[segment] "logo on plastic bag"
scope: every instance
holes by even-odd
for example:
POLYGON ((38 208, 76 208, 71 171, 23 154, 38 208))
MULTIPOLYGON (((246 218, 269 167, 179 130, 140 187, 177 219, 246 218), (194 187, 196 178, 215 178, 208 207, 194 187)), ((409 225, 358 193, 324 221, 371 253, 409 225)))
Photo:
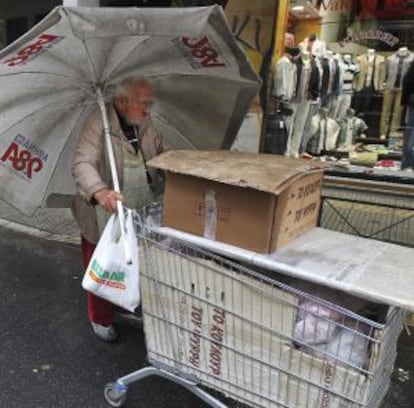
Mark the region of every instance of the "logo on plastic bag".
POLYGON ((91 279, 100 284, 113 288, 122 290, 126 290, 125 279, 126 273, 122 271, 114 272, 110 272, 101 267, 101 266, 96 259, 94 259, 88 273, 91 279))

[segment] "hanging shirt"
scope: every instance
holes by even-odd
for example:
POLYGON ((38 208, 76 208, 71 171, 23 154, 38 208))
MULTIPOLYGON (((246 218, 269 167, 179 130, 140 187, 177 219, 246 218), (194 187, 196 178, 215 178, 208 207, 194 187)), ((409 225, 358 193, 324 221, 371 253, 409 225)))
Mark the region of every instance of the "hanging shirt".
POLYGON ((319 142, 318 151, 320 152, 323 150, 328 150, 326 149, 327 131, 327 120, 325 119, 320 119, 319 136, 319 142))
POLYGON ((306 151, 311 154, 318 155, 325 151, 330 151, 335 149, 338 136, 339 132, 339 126, 335 120, 331 118, 322 118, 319 114, 312 116, 311 123, 311 127, 310 132, 311 136, 306 145, 306 151))
POLYGON ((367 124, 360 118, 356 117, 348 118, 350 117, 346 117, 338 121, 338 123, 340 130, 337 142, 338 146, 341 145, 350 145, 355 144, 357 138, 361 136, 361 134, 365 132, 368 128, 367 124))
POLYGON ((329 61, 329 76, 328 89, 328 93, 332 93, 334 89, 334 84, 336 72, 336 63, 334 59, 332 57, 329 61))
POLYGON ((375 66, 375 61, 376 57, 375 57, 372 59, 368 58, 368 67, 366 77, 365 87, 369 87, 373 85, 374 76, 375 66))
POLYGON ((296 103, 300 103, 308 100, 309 98, 309 84, 311 73, 311 69, 312 69, 310 64, 303 64, 303 66, 300 77, 298 80, 299 81, 297 89, 295 101, 296 103))
POLYGON ((274 82, 273 95, 282 102, 290 102, 294 98, 296 86, 297 75, 296 71, 296 67, 287 56, 282 56, 280 60, 277 62, 275 71, 274 82))
POLYGON ((345 94, 352 94, 353 92, 353 83, 355 76, 359 71, 357 64, 344 62, 341 65, 341 82, 340 80, 341 87, 340 92, 344 93, 345 94))
POLYGON ((353 144, 353 138, 355 122, 354 118, 351 118, 351 119, 347 121, 346 129, 345 133, 346 131, 345 145, 349 145, 353 144))
POLYGON ((396 79, 394 84, 394 88, 401 88, 402 72, 404 57, 399 56, 398 59, 399 59, 398 64, 396 79))

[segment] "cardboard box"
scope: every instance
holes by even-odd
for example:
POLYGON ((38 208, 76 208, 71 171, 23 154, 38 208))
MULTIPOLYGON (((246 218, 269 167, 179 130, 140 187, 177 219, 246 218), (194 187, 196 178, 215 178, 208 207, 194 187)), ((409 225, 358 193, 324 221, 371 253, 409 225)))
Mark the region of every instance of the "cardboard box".
POLYGON ((147 165, 166 171, 166 185, 164 199, 163 225, 246 249, 262 253, 272 252, 315 226, 318 218, 322 177, 322 170, 301 161, 273 155, 254 154, 226 151, 170 151, 151 160, 147 165))

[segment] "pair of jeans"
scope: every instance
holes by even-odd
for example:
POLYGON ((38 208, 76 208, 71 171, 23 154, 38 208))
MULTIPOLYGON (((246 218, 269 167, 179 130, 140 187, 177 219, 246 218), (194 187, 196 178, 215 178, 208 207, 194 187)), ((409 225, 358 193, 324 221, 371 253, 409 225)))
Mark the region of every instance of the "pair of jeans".
POLYGON ((401 169, 410 168, 414 168, 414 107, 408 106, 407 109, 407 121, 404 136, 401 169))
POLYGON ((396 134, 401 125, 401 120, 403 111, 403 107, 401 105, 402 89, 385 89, 383 93, 383 101, 381 117, 380 128, 380 134, 383 135, 396 134))

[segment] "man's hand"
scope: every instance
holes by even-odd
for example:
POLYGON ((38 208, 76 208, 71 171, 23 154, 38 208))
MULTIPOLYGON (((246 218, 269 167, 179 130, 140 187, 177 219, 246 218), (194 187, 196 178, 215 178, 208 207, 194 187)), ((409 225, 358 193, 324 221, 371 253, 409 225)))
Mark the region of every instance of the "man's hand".
POLYGON ((123 195, 113 190, 107 189, 102 189, 95 193, 94 197, 100 206, 101 205, 104 209, 104 210, 110 213, 112 213, 116 211, 117 207, 117 200, 123 201, 123 195))

